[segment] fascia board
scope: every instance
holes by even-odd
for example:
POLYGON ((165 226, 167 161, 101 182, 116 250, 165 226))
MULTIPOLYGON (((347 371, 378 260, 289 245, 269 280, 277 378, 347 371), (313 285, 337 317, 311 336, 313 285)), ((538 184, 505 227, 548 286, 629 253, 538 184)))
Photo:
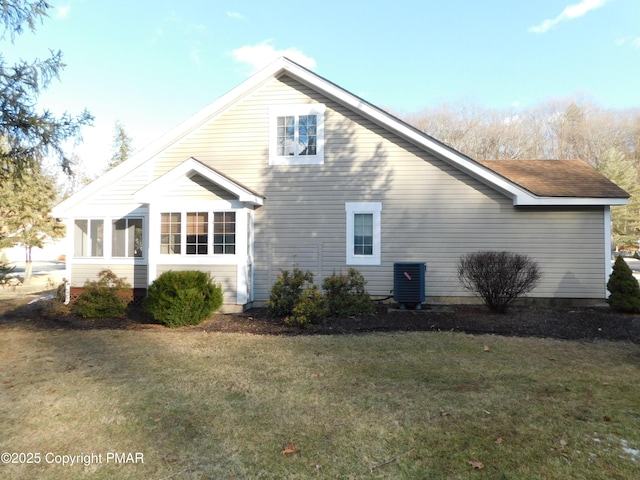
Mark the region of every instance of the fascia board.
POLYGON ((535 200, 533 201, 524 198, 514 201, 514 205, 519 206, 609 206, 624 205, 628 204, 628 199, 622 198, 604 198, 582 197, 531 197, 535 200))

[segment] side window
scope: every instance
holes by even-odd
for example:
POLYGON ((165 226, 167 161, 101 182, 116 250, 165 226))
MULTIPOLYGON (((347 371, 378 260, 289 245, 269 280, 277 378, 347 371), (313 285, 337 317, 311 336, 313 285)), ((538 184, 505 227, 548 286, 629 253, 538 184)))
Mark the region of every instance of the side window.
POLYGON ((214 212, 214 223, 213 254, 235 254, 236 238, 236 216, 235 212, 214 212))
POLYGON ((346 217, 346 230, 347 234, 346 243, 346 263, 349 265, 380 265, 381 261, 381 216, 382 204, 379 202, 347 202, 345 205, 346 217))
POLYGON ((161 227, 160 250, 161 254, 181 254, 181 213, 161 213, 161 227))
POLYGON ((96 219, 80 219, 74 221, 74 257, 102 257, 104 254, 103 250, 104 240, 104 221, 96 219))
POLYGON ((270 150, 269 165, 307 165, 324 163, 324 126, 325 106, 321 104, 310 104, 308 105, 295 105, 284 107, 271 107, 270 112, 270 150))
POLYGON ((113 220, 112 225, 112 257, 142 257, 143 227, 143 220, 140 218, 121 218, 123 219, 113 220))

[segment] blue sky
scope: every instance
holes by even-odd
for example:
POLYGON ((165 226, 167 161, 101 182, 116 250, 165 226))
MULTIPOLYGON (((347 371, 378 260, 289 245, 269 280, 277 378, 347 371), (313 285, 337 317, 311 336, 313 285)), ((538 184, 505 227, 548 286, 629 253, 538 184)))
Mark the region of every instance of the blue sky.
POLYGON ((40 97, 40 105, 56 112, 78 113, 86 107, 95 117, 95 126, 84 130, 85 143, 76 150, 85 162, 100 170, 110 156, 114 122, 120 119, 139 150, 247 78, 255 70, 282 54, 374 104, 400 112, 412 112, 469 97, 484 107, 523 109, 549 99, 579 95, 607 108, 640 108, 640 0, 398 0, 394 1, 326 0, 319 2, 285 2, 237 0, 50 0, 54 8, 35 34, 27 33, 1 44, 5 60, 45 58, 50 50, 62 50, 67 66, 60 78, 40 97))

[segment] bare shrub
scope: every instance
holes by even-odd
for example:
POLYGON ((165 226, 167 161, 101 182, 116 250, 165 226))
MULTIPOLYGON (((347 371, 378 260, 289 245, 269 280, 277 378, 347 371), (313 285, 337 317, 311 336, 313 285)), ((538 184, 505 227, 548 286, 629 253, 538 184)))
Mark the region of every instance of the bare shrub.
POLYGON ((459 280, 464 288, 479 296, 490 310, 504 313, 511 302, 534 289, 538 284, 541 278, 541 274, 536 263, 528 256, 505 251, 480 251, 467 254, 460 258, 457 271, 459 280))

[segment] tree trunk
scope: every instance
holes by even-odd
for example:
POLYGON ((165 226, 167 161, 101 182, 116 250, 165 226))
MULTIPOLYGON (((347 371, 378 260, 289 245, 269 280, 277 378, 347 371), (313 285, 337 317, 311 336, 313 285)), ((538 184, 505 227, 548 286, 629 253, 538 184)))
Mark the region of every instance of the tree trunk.
POLYGON ((25 273, 23 283, 25 285, 31 284, 30 283, 32 275, 32 264, 31 251, 31 247, 25 247, 26 253, 25 273))

